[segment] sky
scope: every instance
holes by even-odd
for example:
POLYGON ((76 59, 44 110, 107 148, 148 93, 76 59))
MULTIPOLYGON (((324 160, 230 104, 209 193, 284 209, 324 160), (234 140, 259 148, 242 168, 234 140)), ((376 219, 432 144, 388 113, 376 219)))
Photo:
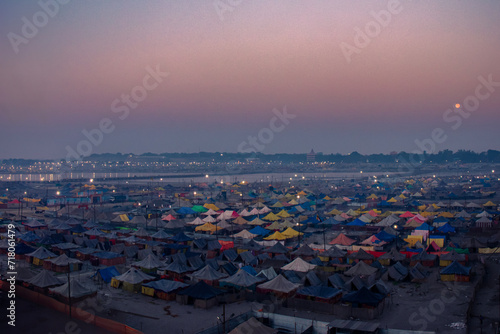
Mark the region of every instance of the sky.
POLYGON ((244 152, 256 148, 265 153, 304 153, 313 150, 327 154, 357 151, 364 154, 422 150, 467 149, 478 151, 500 148, 500 20, 500 2, 452 0, 416 1, 242 0, 152 0, 145 2, 126 0, 93 1, 41 0, 39 1, 0 1, 0 159, 14 158, 59 159, 96 153, 193 152, 244 152), (462 109, 453 109, 458 102, 462 109))

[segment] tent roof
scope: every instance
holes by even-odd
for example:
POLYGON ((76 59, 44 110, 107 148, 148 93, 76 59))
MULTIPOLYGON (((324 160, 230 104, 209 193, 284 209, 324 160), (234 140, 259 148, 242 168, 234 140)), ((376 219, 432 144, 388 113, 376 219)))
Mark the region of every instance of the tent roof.
POLYGON ((40 273, 28 280, 26 282, 35 286, 43 288, 53 286, 60 285, 64 283, 62 280, 55 276, 54 275, 53 273, 46 270, 42 270, 40 273))
POLYGON ((270 290, 280 292, 288 293, 296 289, 300 286, 299 284, 295 284, 289 281, 283 276, 281 274, 276 277, 270 281, 259 285, 257 287, 264 290, 270 290))
POLYGON ((470 273, 471 268, 470 267, 466 267, 462 265, 458 262, 457 261, 453 261, 450 265, 441 270, 441 274, 449 275, 453 274, 458 275, 463 275, 468 276, 470 273))
POLYGON ((311 287, 306 287, 302 288, 297 291, 297 294, 302 295, 314 297, 317 297, 325 299, 330 299, 342 293, 342 291, 336 288, 329 287, 325 286, 309 286, 311 287))
POLYGON ((228 275, 224 273, 219 272, 209 265, 206 265, 201 269, 192 273, 190 277, 195 278, 202 280, 213 281, 228 277, 228 275))
POLYGON ((53 293, 59 294, 63 296, 68 296, 76 298, 93 294, 97 289, 92 289, 87 286, 83 285, 78 279, 72 278, 69 285, 66 283, 58 287, 49 290, 53 293), (70 286, 70 289, 67 288, 70 286))
POLYGON ((299 257, 298 256, 295 260, 286 265, 280 268, 283 270, 289 270, 299 272, 307 272, 314 269, 316 266, 309 263, 305 261, 299 257))
POLYGON ((379 304, 384 298, 383 295, 372 292, 366 287, 362 287, 360 290, 346 294, 342 299, 342 300, 347 302, 365 304, 375 306, 379 304))
POLYGON ((200 281, 194 285, 190 286, 183 290, 178 293, 178 295, 186 295, 195 299, 201 299, 205 300, 213 298, 225 292, 210 286, 203 281, 200 281))
POLYGON ((339 244, 337 245, 349 246, 356 242, 355 240, 348 237, 345 234, 341 233, 328 244, 335 245, 339 244))
POLYGON ((226 278, 219 281, 222 283, 228 283, 236 286, 245 287, 249 287, 254 285, 263 281, 264 279, 252 275, 247 272, 246 270, 241 269, 233 275, 228 278, 226 278))
POLYGON ((57 255, 51 252, 45 248, 44 247, 40 247, 33 252, 25 255, 40 259, 44 259, 57 257, 57 255))
POLYGON ((373 274, 378 270, 362 261, 359 261, 357 264, 345 272, 345 275, 350 276, 356 276, 363 275, 368 276, 373 274))
POLYGON ((266 326, 253 317, 251 317, 251 318, 244 322, 239 325, 231 331, 230 330, 229 334, 247 334, 251 333, 268 334, 276 334, 280 331, 266 326))
POLYGON ((143 286, 149 287, 158 290, 162 291, 166 293, 169 293, 178 289, 184 288, 188 286, 189 285, 182 282, 181 282, 163 279, 162 280, 154 281, 147 283, 143 284, 143 286))
POLYGON ((157 268, 163 266, 163 264, 155 255, 151 254, 150 253, 147 257, 140 261, 134 263, 133 265, 141 268, 150 269, 157 268))
POLYGON ((147 280, 151 280, 155 278, 154 277, 146 274, 140 270, 139 270, 135 268, 130 268, 128 271, 121 275, 114 277, 116 280, 125 282, 133 284, 137 284, 147 280))

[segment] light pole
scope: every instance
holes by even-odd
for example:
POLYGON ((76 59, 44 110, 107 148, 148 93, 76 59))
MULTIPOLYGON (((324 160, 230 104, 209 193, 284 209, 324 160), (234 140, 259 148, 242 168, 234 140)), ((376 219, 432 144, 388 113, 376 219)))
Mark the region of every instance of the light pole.
POLYGON ((298 234, 298 248, 300 248, 300 224, 298 221, 296 225, 297 226, 298 234))

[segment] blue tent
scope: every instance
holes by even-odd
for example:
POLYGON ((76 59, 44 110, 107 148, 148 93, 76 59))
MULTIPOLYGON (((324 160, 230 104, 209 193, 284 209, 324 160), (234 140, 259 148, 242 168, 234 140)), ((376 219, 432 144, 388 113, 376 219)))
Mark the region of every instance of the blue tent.
POLYGON ((247 266, 242 267, 241 269, 246 271, 248 273, 253 276, 256 276, 257 274, 257 273, 253 267, 247 265, 247 266))
POLYGON ((358 218, 357 218, 351 222, 345 225, 350 226, 365 226, 366 224, 366 223, 362 221, 358 218))
POLYGON ((434 219, 434 222, 439 223, 444 222, 448 222, 449 220, 447 218, 443 217, 436 217, 438 218, 434 219))
POLYGON ((265 229, 260 226, 257 226, 250 230, 249 231, 250 233, 255 234, 262 236, 268 235, 270 231, 265 229))
POLYGON ((192 214, 197 214, 197 212, 188 207, 182 207, 176 212, 179 214, 185 215, 192 214))
POLYGON ((414 230, 423 230, 430 231, 434 230, 434 227, 430 226, 426 223, 425 222, 423 223, 418 227, 414 230))
POLYGON ((390 207, 391 205, 391 203, 388 203, 388 202, 384 200, 384 201, 379 202, 377 206, 380 207, 390 207))
POLYGON ((316 216, 311 216, 306 219, 306 220, 301 222, 301 224, 310 224, 308 223, 314 224, 319 223, 319 220, 317 220, 316 216))
POLYGON ((374 236, 383 241, 389 242, 393 240, 393 239, 397 237, 393 235, 388 233, 383 230, 382 231, 376 234, 374 236))
POLYGON ((32 231, 30 231, 20 236, 20 239, 26 242, 34 242, 40 240, 41 238, 32 231))
POLYGON ((175 242, 183 242, 192 241, 193 239, 187 236, 183 233, 181 232, 169 239, 175 242))
POLYGON ((334 225, 338 225, 342 223, 341 222, 334 219, 334 218, 330 218, 322 222, 322 224, 334 225))
POLYGON ((317 297, 324 299, 330 299, 342 293, 340 289, 324 286, 311 286, 309 287, 305 287, 297 291, 297 294, 306 296, 317 297))
POLYGON ((15 254, 23 255, 26 254, 34 252, 36 249, 29 246, 23 243, 20 243, 15 246, 15 254))
POLYGON ((346 294, 342 299, 342 301, 351 303, 356 304, 363 304, 373 306, 377 306, 384 298, 384 296, 380 294, 372 292, 368 289, 366 287, 362 287, 360 290, 346 294))
POLYGON ((102 269, 98 269, 97 272, 91 277, 95 277, 96 275, 100 275, 100 276, 104 282, 109 283, 110 283, 112 278, 116 276, 119 276, 120 274, 116 268, 114 267, 116 266, 113 266, 102 269))
POLYGON ((470 273, 471 268, 470 267, 466 267, 455 261, 453 261, 450 265, 441 270, 440 274, 451 275, 461 275, 468 276, 470 273))
POLYGON ((438 231, 442 233, 455 233, 455 228, 450 225, 450 224, 447 223, 442 226, 438 228, 438 231))
POLYGON ((201 281, 191 286, 179 292, 178 291, 178 295, 186 295, 192 298, 197 299, 201 299, 205 300, 213 298, 219 295, 224 293, 224 292, 209 285, 203 281, 201 281))

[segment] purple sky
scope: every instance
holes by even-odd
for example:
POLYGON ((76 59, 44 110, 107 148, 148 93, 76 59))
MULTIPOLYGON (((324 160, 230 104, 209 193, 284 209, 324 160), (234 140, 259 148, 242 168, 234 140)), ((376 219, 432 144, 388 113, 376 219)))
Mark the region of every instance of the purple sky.
MULTIPOLYGON (((275 108, 297 115, 263 147, 264 153, 321 151, 325 153, 382 153, 417 150, 415 140, 429 139, 434 128, 442 128, 448 138, 436 149, 500 149, 500 84, 490 92, 484 87, 479 91, 490 95, 455 129, 457 113, 452 114, 455 122, 442 119, 447 109, 475 94, 479 75, 500 83, 500 1, 401 1, 385 27, 375 24, 371 12, 387 11, 390 1, 245 1, 219 14, 213 3, 228 4, 232 1, 116 1, 72 1, 59 7, 58 12, 40 25, 36 34, 23 40, 23 16, 30 22, 45 17, 38 2, 0 2, 0 109, 2 117, 0 124, 1 158, 65 158, 68 146, 75 150, 86 138, 81 131, 97 128, 102 119, 110 119, 114 130, 104 134, 100 143, 90 145, 90 153, 117 152, 159 152, 237 151, 239 144, 270 126, 275 108), (148 66, 169 73, 123 120, 121 112, 113 112, 112 104, 133 91, 140 92, 148 66), (379 26, 380 32, 374 31, 369 44, 358 48, 348 62, 340 44, 355 46, 356 30, 379 26)), ((57 0, 42 0, 40 3, 52 3, 57 0)))

